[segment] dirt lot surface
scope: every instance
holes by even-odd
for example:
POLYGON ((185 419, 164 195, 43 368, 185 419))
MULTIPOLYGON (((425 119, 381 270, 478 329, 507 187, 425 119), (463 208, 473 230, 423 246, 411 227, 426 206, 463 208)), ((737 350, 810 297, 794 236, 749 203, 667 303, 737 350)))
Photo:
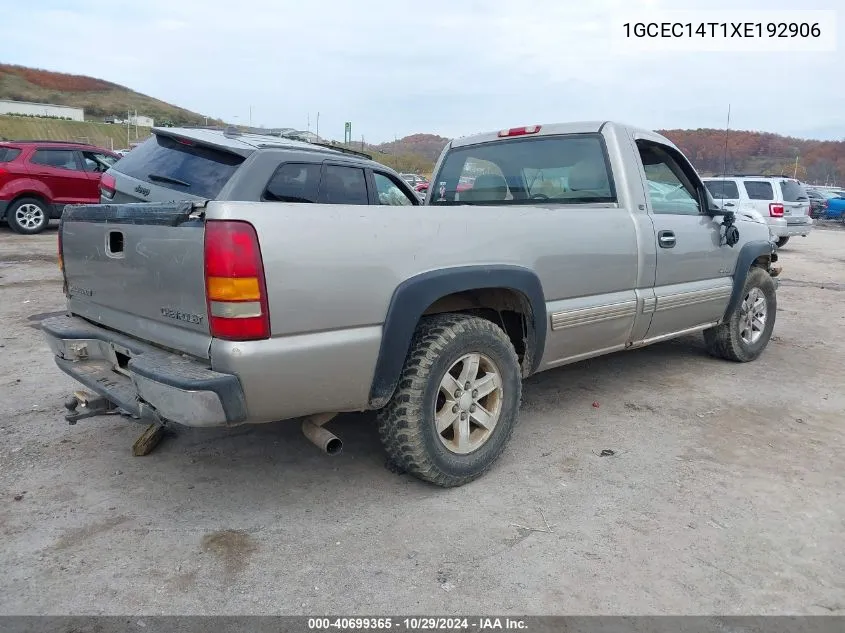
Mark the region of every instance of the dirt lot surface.
POLYGON ((845 291, 845 230, 815 230, 808 239, 794 238, 781 252, 783 271, 774 340, 759 361, 746 365, 708 358, 698 336, 551 371, 527 380, 521 422, 505 455, 486 477, 461 489, 441 490, 386 470, 371 415, 346 415, 328 425, 345 440, 344 454, 332 459, 319 453, 291 422, 225 431, 184 430, 147 457, 132 457, 130 446, 143 427, 116 417, 98 417, 69 426, 63 421, 63 401, 77 385, 57 369, 37 327, 40 319, 63 308, 54 229, 37 237, 17 236, 0 226, 0 534, 0 614, 428 613, 629 614, 845 613, 845 291))

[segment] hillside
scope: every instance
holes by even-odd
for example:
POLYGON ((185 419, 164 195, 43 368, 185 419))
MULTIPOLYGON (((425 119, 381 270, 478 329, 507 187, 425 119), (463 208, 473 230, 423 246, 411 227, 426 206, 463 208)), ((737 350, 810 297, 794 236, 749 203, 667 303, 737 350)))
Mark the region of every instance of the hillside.
MULTIPOLYGON (((120 149, 128 147, 129 142, 136 142, 136 129, 133 125, 127 132, 127 126, 93 122, 66 121, 53 119, 7 116, 0 115, 0 140, 5 139, 23 140, 30 139, 41 139, 73 141, 93 144, 108 149, 120 149)), ((150 128, 137 127, 137 140, 142 140, 150 136, 150 128)))
POLYGON ((123 86, 87 76, 67 74, 0 63, 0 99, 49 103, 84 108, 86 119, 100 119, 112 115, 125 115, 130 110, 154 118, 157 124, 169 121, 176 125, 202 125, 207 120, 204 116, 137 92, 123 86))
POLYGON ((726 172, 731 173, 761 173, 793 175, 796 171, 796 156, 798 160, 797 178, 816 184, 845 183, 845 141, 823 141, 793 138, 770 133, 751 131, 732 131, 728 134, 727 161, 725 150, 725 131, 716 129, 697 129, 693 130, 664 130, 659 132, 674 142, 690 159, 700 172, 709 174, 726 172))

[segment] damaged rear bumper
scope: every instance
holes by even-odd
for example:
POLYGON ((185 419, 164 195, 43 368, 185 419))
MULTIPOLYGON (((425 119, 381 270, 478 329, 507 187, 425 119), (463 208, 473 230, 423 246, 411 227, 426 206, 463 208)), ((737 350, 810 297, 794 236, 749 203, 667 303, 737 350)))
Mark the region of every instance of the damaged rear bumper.
POLYGON ((140 418, 175 422, 186 426, 207 427, 234 425, 246 421, 247 411, 243 391, 237 376, 213 371, 203 362, 184 355, 163 350, 122 334, 96 326, 79 317, 61 316, 44 320, 41 326, 59 368, 92 391, 108 399, 121 409, 140 418))

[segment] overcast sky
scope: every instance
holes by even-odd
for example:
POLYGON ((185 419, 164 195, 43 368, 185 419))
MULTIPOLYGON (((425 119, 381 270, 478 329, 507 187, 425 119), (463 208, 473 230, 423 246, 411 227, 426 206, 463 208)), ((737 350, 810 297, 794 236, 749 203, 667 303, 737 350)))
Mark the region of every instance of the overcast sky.
MULTIPOLYGON (((636 8, 755 9, 765 21, 765 9, 793 9, 806 3, 777 0, 463 0, 145 0, 0 0, 0 61, 102 78, 203 114, 247 124, 251 105, 253 125, 305 128, 309 117, 312 131, 319 111, 321 136, 343 138, 343 121, 352 121, 354 137, 376 143, 422 131, 451 137, 525 124, 591 119, 614 119, 650 128, 724 127, 728 102, 733 110, 731 127, 829 139, 845 139, 845 37, 835 53, 621 53, 611 45, 611 32, 636 8)), ((811 9, 845 8, 843 0, 814 0, 811 9)))

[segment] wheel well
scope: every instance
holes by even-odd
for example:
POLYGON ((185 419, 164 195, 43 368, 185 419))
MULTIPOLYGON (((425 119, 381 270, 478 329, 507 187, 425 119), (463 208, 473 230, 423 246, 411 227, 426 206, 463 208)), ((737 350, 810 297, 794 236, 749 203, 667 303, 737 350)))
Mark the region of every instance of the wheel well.
POLYGON ((423 312, 423 316, 451 312, 472 314, 491 321, 503 329, 513 344, 525 376, 530 372, 534 362, 533 354, 543 352, 534 348, 535 334, 534 315, 529 299, 521 292, 506 288, 483 288, 452 293, 436 300, 423 312))
POLYGON ((752 263, 752 267, 758 267, 762 268, 767 271, 771 268, 771 263, 777 262, 778 258, 777 253, 773 253, 769 254, 765 254, 761 255, 755 259, 752 263))

